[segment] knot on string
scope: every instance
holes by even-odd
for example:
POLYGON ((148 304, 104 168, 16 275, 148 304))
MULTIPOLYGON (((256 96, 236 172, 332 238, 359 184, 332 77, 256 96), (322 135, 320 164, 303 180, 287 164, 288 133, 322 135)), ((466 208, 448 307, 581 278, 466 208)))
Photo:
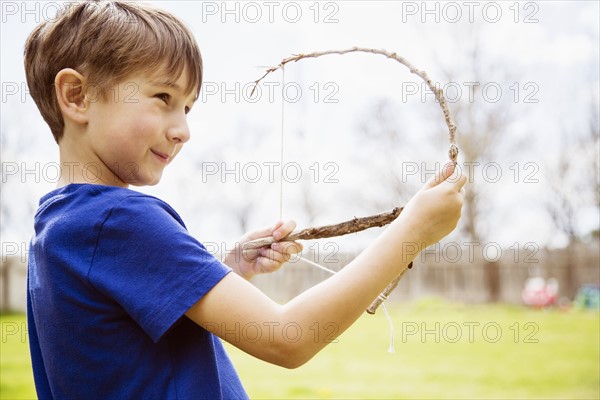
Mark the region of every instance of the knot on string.
POLYGON ((451 144, 448 153, 450 160, 455 164, 457 163, 457 159, 459 152, 458 146, 456 144, 452 143, 451 144))

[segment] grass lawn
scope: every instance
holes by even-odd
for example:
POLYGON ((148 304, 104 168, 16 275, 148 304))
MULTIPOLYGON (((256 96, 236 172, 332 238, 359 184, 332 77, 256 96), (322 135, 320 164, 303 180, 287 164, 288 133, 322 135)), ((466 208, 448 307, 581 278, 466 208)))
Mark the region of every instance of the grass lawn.
POLYGON ((1 338, 0 341, 0 399, 34 399, 36 398, 31 367, 27 337, 26 320, 23 314, 16 315, 0 315, 1 338))
MULTIPOLYGON (((426 300, 420 302, 389 307, 395 327, 395 354, 388 354, 389 328, 381 309, 376 316, 365 315, 357 323, 306 365, 296 370, 286 370, 257 360, 228 345, 231 357, 251 398, 373 398, 548 399, 600 399, 600 315, 593 311, 532 310, 507 305, 462 305, 426 300)), ((23 315, 5 315, 0 318, 2 326, 0 365, 0 399, 35 398, 25 337, 23 315)), ((301 333, 314 335, 313 331, 301 333)))

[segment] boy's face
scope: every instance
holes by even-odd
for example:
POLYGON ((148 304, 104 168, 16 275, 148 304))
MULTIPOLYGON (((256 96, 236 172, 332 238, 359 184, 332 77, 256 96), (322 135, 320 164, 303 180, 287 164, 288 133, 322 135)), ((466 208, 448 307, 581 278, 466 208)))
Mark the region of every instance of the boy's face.
POLYGON ((159 182, 164 168, 173 160, 190 136, 186 116, 195 101, 195 91, 188 93, 184 92, 189 77, 185 69, 178 80, 170 83, 169 77, 164 75, 134 74, 108 90, 104 100, 90 101, 88 113, 89 119, 87 130, 89 147, 93 154, 93 159, 99 160, 101 168, 106 171, 100 178, 98 183, 116 186, 140 185, 153 185, 159 182))

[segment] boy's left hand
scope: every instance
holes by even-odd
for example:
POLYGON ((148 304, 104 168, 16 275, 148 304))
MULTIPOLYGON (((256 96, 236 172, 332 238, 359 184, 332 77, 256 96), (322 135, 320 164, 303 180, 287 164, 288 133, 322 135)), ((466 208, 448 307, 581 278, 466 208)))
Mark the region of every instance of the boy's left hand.
POLYGON ((249 241, 265 237, 273 236, 277 241, 291 233, 295 229, 296 225, 294 221, 279 221, 274 226, 250 232, 244 235, 231 251, 226 254, 223 262, 230 267, 239 275, 246 279, 250 279, 256 274, 273 272, 277 270, 295 254, 300 253, 303 247, 299 242, 277 242, 270 245, 258 249, 248 250, 242 250, 244 244, 249 241))

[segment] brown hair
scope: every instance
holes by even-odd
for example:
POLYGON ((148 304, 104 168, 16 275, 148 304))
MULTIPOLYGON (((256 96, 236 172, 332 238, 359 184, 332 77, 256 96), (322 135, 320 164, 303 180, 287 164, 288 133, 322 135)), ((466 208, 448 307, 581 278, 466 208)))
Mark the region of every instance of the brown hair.
POLYGON ((202 60, 198 46, 191 32, 181 21, 169 13, 138 3, 115 1, 98 1, 88 0, 80 3, 67 4, 54 19, 43 22, 32 31, 25 45, 25 71, 30 92, 43 117, 49 126, 57 143, 63 134, 64 122, 56 96, 54 80, 58 72, 65 68, 72 68, 86 76, 88 83, 94 86, 100 97, 105 96, 106 90, 132 73, 142 71, 156 72, 161 71, 176 81, 187 66, 189 77, 186 93, 195 89, 198 96, 202 80, 202 60))

